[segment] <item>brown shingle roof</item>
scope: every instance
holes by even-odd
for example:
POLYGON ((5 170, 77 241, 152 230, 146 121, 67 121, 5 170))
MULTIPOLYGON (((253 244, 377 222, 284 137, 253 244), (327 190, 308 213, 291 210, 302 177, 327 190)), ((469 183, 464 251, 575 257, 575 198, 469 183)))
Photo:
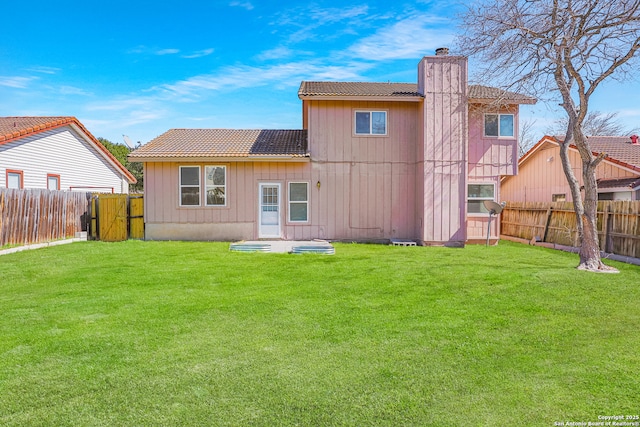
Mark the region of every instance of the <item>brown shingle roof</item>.
POLYGON ((172 159, 176 158, 189 159, 217 158, 222 157, 232 158, 239 157, 264 157, 268 158, 277 157, 289 158, 294 157, 300 158, 307 157, 307 130, 248 130, 226 129, 171 129, 153 140, 137 149, 128 156, 133 161, 140 159, 172 159))
MULTIPOLYGON (((303 81, 298 92, 298 97, 352 97, 356 96, 367 97, 419 97, 423 96, 418 92, 418 86, 414 83, 387 83, 365 82, 325 82, 303 81)), ((536 102, 535 98, 497 88, 477 85, 470 85, 468 95, 470 99, 479 102, 491 102, 498 100, 509 103, 528 104, 532 104, 536 102)))
MULTIPOLYGON (((607 160, 632 168, 640 171, 640 144, 632 144, 630 137, 600 136, 590 136, 588 139, 591 150, 596 154, 603 153, 607 153, 607 160)), ((555 137, 559 142, 565 138, 555 137)))
POLYGON ((130 183, 137 183, 136 177, 120 163, 84 126, 77 118, 70 116, 36 116, 28 117, 0 117, 0 145, 31 135, 34 135, 49 130, 64 126, 74 126, 82 132, 93 144, 97 150, 103 153, 120 172, 125 175, 130 183))
POLYGON ((498 88, 479 85, 470 85, 468 97, 472 100, 478 102, 493 102, 497 100, 508 103, 527 104, 536 104, 536 99, 519 93, 508 91, 498 88))
POLYGON ((611 179, 604 179, 598 180, 598 189, 619 188, 627 188, 634 189, 640 186, 640 178, 636 177, 631 178, 611 179))
POLYGON ((386 83, 364 82, 325 82, 303 81, 298 92, 299 97, 308 96, 372 96, 387 96, 391 97, 404 96, 421 96, 417 91, 417 85, 414 83, 386 83))

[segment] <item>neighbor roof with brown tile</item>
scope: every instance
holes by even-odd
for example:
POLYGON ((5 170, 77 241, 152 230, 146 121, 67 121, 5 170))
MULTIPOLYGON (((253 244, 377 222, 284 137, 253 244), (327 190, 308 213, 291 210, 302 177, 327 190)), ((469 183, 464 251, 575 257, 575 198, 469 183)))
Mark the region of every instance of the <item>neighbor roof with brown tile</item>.
POLYGON ((72 123, 77 123, 81 128, 85 128, 73 117, 65 117, 62 116, 58 117, 0 117, 0 144, 23 136, 72 123))
POLYGON ((79 131, 83 133, 85 137, 89 139, 96 149, 106 156, 116 168, 120 170, 127 178, 130 183, 136 183, 137 181, 133 174, 124 167, 84 126, 77 118, 70 116, 25 116, 21 117, 0 117, 0 146, 16 140, 50 130, 65 126, 73 126, 79 131))
MULTIPOLYGON (((607 156, 607 160, 635 170, 640 171, 640 144, 632 144, 631 138, 627 136, 622 137, 616 136, 591 136, 587 138, 591 149, 594 154, 605 153, 607 156)), ((561 141, 564 139, 556 136, 556 140, 561 141)))
MULTIPOLYGON (((409 97, 423 97, 418 91, 417 83, 393 83, 359 82, 327 82, 303 81, 298 92, 299 98, 328 97, 386 97, 390 98, 409 97)), ((536 99, 525 95, 496 88, 478 85, 469 85, 468 97, 471 101, 484 103, 493 102, 497 100, 509 103, 526 104, 535 104, 536 99)))
POLYGON ((640 178, 635 177, 633 178, 609 179, 602 179, 598 180, 598 189, 620 188, 624 188, 635 189, 640 187, 640 178))
POLYGON ((301 158, 308 157, 307 148, 307 130, 264 130, 218 129, 171 129, 153 140, 137 149, 129 155, 130 161, 158 161, 178 159, 189 160, 219 158, 301 158))

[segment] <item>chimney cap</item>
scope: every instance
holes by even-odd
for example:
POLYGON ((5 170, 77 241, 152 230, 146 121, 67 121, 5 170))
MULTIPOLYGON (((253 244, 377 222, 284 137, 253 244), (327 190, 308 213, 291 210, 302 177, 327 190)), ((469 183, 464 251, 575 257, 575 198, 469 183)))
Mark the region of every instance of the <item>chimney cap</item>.
POLYGON ((638 145, 638 137, 639 139, 638 135, 634 135, 636 134, 632 135, 631 134, 630 138, 633 145, 638 145))
POLYGON ((439 47, 441 48, 437 48, 435 52, 436 54, 436 56, 444 56, 449 54, 449 48, 447 47, 439 47))

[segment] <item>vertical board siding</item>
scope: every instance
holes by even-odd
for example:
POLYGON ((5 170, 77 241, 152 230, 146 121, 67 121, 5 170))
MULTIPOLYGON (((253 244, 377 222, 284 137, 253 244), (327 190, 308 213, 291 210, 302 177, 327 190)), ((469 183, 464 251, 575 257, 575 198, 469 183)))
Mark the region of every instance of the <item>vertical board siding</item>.
MULTIPOLYGON (((189 163, 146 163, 145 188, 147 201, 146 222, 157 224, 234 224, 254 223, 253 238, 257 238, 258 204, 258 186, 260 182, 281 183, 283 238, 325 238, 351 240, 371 240, 395 238, 416 238, 416 181, 417 143, 420 137, 418 125, 421 103, 380 102, 309 101, 308 118, 311 162, 290 163, 284 162, 213 162, 227 166, 227 207, 179 207, 178 167, 189 163), (354 136, 352 117, 355 109, 384 110, 388 112, 388 136, 354 136), (288 223, 288 183, 292 181, 303 181, 309 184, 309 221, 305 223, 288 223)), ((190 163, 204 167, 208 163, 190 163)))
POLYGON ((515 175, 517 171, 518 152, 517 133, 518 106, 503 107, 476 105, 469 106, 469 179, 480 180, 487 178, 492 179, 496 176, 503 175, 515 175), (514 138, 492 138, 484 137, 484 113, 493 113, 514 114, 514 129, 516 133, 514 138))
MULTIPOLYGON (((561 163, 559 146, 555 144, 549 144, 540 148, 536 153, 520 166, 517 176, 509 177, 502 182, 502 194, 503 200, 523 202, 552 202, 552 194, 566 194, 566 201, 572 201, 571 193, 561 163)), ((596 168, 596 175, 598 179, 608 179, 637 177, 639 175, 605 160, 596 168)), ((569 154, 570 161, 575 175, 581 185, 583 184, 581 159, 578 152, 570 149, 569 154)))
POLYGON ((88 194, 83 192, 65 192, 36 189, 21 190, 0 188, 0 247, 6 245, 21 245, 47 242, 66 238, 75 237, 75 233, 83 230, 83 218, 86 218, 88 207, 88 194))
MULTIPOLYGON (((318 173, 321 188, 318 192, 318 207, 314 208, 314 223, 318 224, 320 237, 347 240, 371 240, 395 238, 416 238, 415 230, 416 212, 415 172, 420 134, 416 124, 419 120, 421 103, 409 103, 369 101, 310 101, 309 128, 310 151, 313 171, 318 173), (387 111, 388 136, 355 136, 353 128, 353 116, 356 109, 387 111)), ((316 183, 315 177, 312 186, 316 183)))
POLYGON ((424 219, 422 238, 426 243, 463 244, 466 239, 465 208, 466 204, 466 160, 467 132, 466 84, 467 78, 466 59, 449 57, 428 57, 423 59, 420 66, 419 86, 424 88, 424 133, 422 138, 424 146, 424 165, 423 169, 424 193, 422 212, 424 219))
POLYGON ((24 188, 47 188, 47 174, 53 174, 60 175, 60 190, 67 190, 75 188, 82 190, 90 188, 98 188, 102 191, 121 193, 128 192, 128 183, 122 173, 114 167, 90 144, 68 125, 9 142, 0 146, 0 158, 2 158, 2 169, 0 169, 0 187, 6 187, 5 167, 9 169, 23 170, 24 188))

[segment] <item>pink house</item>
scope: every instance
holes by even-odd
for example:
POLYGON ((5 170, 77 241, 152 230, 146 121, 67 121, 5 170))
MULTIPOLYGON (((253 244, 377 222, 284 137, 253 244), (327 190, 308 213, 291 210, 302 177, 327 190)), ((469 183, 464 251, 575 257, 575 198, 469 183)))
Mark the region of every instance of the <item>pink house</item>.
MULTIPOLYGON (((302 130, 172 129, 133 152, 129 160, 144 162, 146 238, 191 240, 312 239, 367 241, 412 240, 420 244, 461 246, 469 242, 486 241, 488 214, 483 205, 483 200, 500 200, 500 176, 516 174, 517 168, 517 130, 519 104, 535 103, 533 98, 482 86, 467 86, 467 58, 448 55, 445 48, 433 56, 425 57, 418 64, 418 83, 302 82, 298 94, 302 102, 302 130)), ((491 236, 495 242, 499 236, 498 221, 494 221, 491 236)))
MULTIPOLYGON (((573 201, 567 181, 563 171, 560 155, 560 145, 563 139, 546 135, 519 160, 519 171, 517 176, 505 176, 502 180, 502 198, 507 201, 540 202, 573 201)), ((598 200, 640 200, 640 143, 636 135, 629 137, 589 136, 590 147, 596 155, 602 152, 608 155, 596 169, 598 183, 598 200)), ((577 179, 582 184, 581 158, 575 146, 570 146, 568 150, 569 157, 577 179)))

